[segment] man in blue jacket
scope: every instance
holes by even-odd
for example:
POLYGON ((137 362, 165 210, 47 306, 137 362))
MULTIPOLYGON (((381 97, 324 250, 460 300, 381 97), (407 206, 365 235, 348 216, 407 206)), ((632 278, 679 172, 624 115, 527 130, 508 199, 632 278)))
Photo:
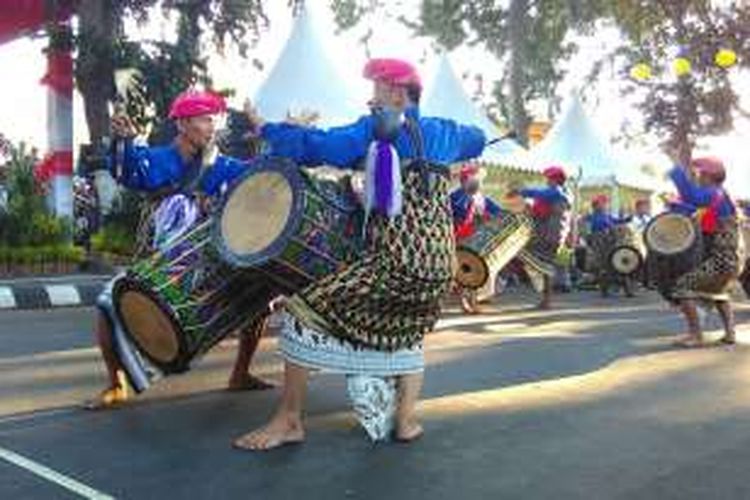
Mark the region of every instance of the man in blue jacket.
MULTIPOLYGON (((206 161, 215 134, 215 117, 226 110, 224 99, 215 93, 188 90, 176 98, 170 109, 169 117, 175 121, 178 132, 174 141, 166 146, 147 147, 134 144, 135 128, 126 115, 115 116, 112 121, 113 134, 116 138, 111 161, 112 174, 119 183, 128 188, 157 195, 168 196, 156 211, 157 218, 151 213, 153 232, 149 228, 143 231, 146 240, 151 240, 153 234, 156 240, 146 246, 149 251, 163 243, 162 235, 176 231, 183 231, 193 224, 206 203, 222 195, 230 183, 248 168, 248 164, 225 156, 219 156, 206 161)), ((96 327, 96 338, 107 368, 109 385, 95 400, 86 403, 89 409, 101 409, 118 405, 128 400, 129 392, 123 366, 115 348, 113 336, 122 328, 112 306, 112 288, 115 278, 97 300, 98 312, 96 327)), ((247 331, 241 332, 237 358, 229 382, 229 389, 266 389, 270 385, 250 375, 247 370, 265 327, 265 319, 255 323, 247 331)))
POLYGON ((414 414, 423 381, 424 361, 422 346, 424 334, 433 329, 440 312, 440 300, 450 289, 453 277, 455 253, 449 194, 449 165, 480 156, 486 140, 481 130, 444 119, 421 117, 418 106, 422 86, 414 66, 396 59, 372 59, 365 67, 364 76, 373 82, 372 113, 349 125, 326 130, 282 123, 263 123, 259 116, 252 117, 272 154, 285 157, 307 166, 328 165, 344 169, 365 168, 366 245, 361 258, 346 268, 319 281, 289 299, 279 344, 285 360, 284 390, 279 408, 267 425, 234 441, 239 449, 264 450, 305 440, 302 416, 308 373, 310 369, 323 369, 347 374, 347 385, 360 421, 373 439, 383 439, 392 433, 397 440, 413 441, 424 433, 414 414))

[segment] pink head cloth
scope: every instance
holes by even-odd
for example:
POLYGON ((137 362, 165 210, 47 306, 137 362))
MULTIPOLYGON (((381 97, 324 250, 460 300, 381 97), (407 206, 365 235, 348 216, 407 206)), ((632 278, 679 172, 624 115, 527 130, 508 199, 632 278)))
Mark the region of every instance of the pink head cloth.
POLYGON ((413 85, 422 88, 421 81, 416 69, 411 63, 399 59, 383 58, 376 58, 368 61, 363 70, 363 75, 366 79, 388 83, 394 85, 404 86, 413 85))
POLYGON ((726 174, 723 162, 718 157, 702 157, 692 160, 691 164, 698 174, 705 174, 714 180, 714 182, 721 184, 725 180, 726 174))
POLYGON ((227 108, 224 98, 220 95, 213 92, 207 91, 186 90, 177 96, 170 107, 169 114, 169 118, 174 119, 188 118, 198 116, 216 114, 225 112, 227 108))
POLYGON ((461 184, 467 181, 471 178, 480 175, 480 168, 476 165, 469 164, 465 164, 461 167, 459 175, 461 184))
POLYGON ((566 175, 564 171, 561 167, 555 166, 548 166, 543 172, 543 176, 559 185, 565 184, 566 179, 566 175))
POLYGON ((607 195, 603 194, 597 194, 599 195, 595 195, 592 199, 592 205, 595 207, 601 207, 605 205, 609 202, 609 199, 607 195))

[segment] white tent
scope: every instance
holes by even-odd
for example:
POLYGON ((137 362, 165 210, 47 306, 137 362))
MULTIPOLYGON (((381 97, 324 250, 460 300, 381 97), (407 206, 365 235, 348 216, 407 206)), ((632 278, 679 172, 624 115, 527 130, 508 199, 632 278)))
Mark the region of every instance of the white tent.
POLYGON ((303 7, 294 22, 289 38, 268 76, 255 94, 254 102, 262 116, 269 121, 285 120, 288 112, 298 113, 304 110, 314 111, 320 114, 320 118, 316 125, 324 127, 352 122, 363 112, 355 103, 355 99, 331 60, 326 55, 324 39, 310 7, 303 7))
MULTIPOLYGON (((441 54, 435 72, 426 91, 420 107, 423 115, 449 118, 459 123, 474 125, 482 129, 486 136, 488 141, 497 138, 500 134, 498 127, 494 125, 486 115, 472 102, 454 71, 447 55, 441 54)), ((480 160, 490 163, 504 164, 507 157, 521 155, 527 151, 511 139, 506 139, 488 146, 480 160)))
POLYGON ((580 173, 582 186, 613 186, 621 185, 652 190, 661 182, 641 170, 637 157, 617 154, 607 141, 601 138, 584 110, 577 91, 570 95, 560 119, 550 130, 544 139, 525 155, 512 157, 511 162, 521 167, 534 168, 542 168, 549 165, 559 165, 566 169, 569 175, 577 177, 580 173))

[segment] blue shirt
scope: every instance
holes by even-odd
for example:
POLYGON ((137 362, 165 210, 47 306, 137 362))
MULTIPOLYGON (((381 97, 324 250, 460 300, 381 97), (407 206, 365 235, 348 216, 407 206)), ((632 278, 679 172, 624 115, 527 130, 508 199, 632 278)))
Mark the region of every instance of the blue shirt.
POLYGON ((567 202, 567 198, 562 190, 559 186, 546 186, 548 187, 532 188, 524 188, 519 191, 520 195, 525 198, 531 198, 535 200, 541 200, 550 204, 567 202))
MULTIPOLYGON (((458 188, 450 194, 450 200, 454 221, 461 223, 465 220, 472 200, 471 196, 462 188, 458 188)), ((484 196, 485 212, 492 217, 500 216, 502 210, 498 204, 489 197, 484 196)), ((485 214, 475 214, 480 216, 485 214)))
MULTIPOLYGON (((360 162, 366 155, 369 145, 374 139, 374 118, 370 115, 362 117, 353 124, 331 128, 327 130, 284 123, 268 123, 262 127, 261 134, 270 150, 271 155, 289 158, 301 165, 310 166, 328 165, 345 169, 356 169, 361 167, 360 162)), ((412 107, 405 112, 407 116, 416 120, 422 132, 425 158, 430 163, 447 167, 451 164, 480 156, 486 143, 484 133, 477 127, 460 125, 448 119, 420 117, 418 108, 412 107)), ((405 125, 402 125, 393 144, 402 160, 415 159, 416 154, 405 125)))
MULTIPOLYGON (((155 192, 164 189, 182 191, 192 187, 212 197, 221 194, 230 183, 249 168, 250 164, 228 157, 219 155, 212 166, 201 171, 201 159, 197 157, 191 161, 183 160, 175 144, 153 147, 137 146, 127 139, 124 150, 121 175, 115 179, 126 187, 140 191, 155 192)), ((110 169, 115 176, 115 158, 110 158, 110 169)))
POLYGON ((734 205, 723 189, 718 186, 700 186, 692 181, 683 167, 676 166, 668 173, 678 191, 681 198, 681 203, 675 203, 671 204, 671 208, 676 211, 683 213, 691 213, 700 208, 705 208, 711 206, 715 201, 717 204, 717 216, 720 218, 732 216, 736 213, 734 205))
POLYGON ((608 213, 599 210, 595 210, 584 218, 589 227, 591 233, 597 233, 606 231, 616 225, 629 223, 632 217, 616 217, 608 213))

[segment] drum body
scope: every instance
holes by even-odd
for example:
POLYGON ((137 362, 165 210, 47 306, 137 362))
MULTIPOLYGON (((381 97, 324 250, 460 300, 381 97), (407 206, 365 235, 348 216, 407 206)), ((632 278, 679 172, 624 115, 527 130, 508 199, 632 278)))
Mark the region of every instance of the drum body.
POLYGON ((619 224, 614 226, 610 229, 611 249, 608 258, 608 262, 611 272, 621 276, 630 276, 635 274, 642 269, 643 261, 643 256, 638 243, 637 236, 629 225, 619 224))
POLYGON ((457 249, 458 267, 455 280, 461 287, 472 289, 478 289, 482 287, 509 263, 527 244, 531 238, 533 229, 532 221, 525 213, 504 212, 499 216, 478 227, 474 234, 459 243, 457 249))
POLYGON ((183 372, 189 369, 192 362, 233 331, 244 328, 265 311, 272 296, 265 277, 249 270, 234 270, 219 260, 211 245, 211 219, 205 219, 180 237, 166 245, 162 250, 136 263, 116 284, 113 291, 113 301, 116 312, 128 337, 144 356, 166 374, 183 372))
POLYGON ((746 219, 741 221, 740 230, 741 239, 740 240, 741 257, 740 261, 743 265, 738 279, 744 290, 746 295, 750 298, 750 220, 746 219))
POLYGON ((232 266, 257 269, 263 273, 273 282, 280 292, 293 293, 313 282, 341 269, 359 256, 361 248, 363 211, 347 181, 319 180, 308 175, 288 159, 265 159, 233 186, 215 217, 213 235, 215 245, 223 260, 232 266))
POLYGON ((683 214, 672 212, 665 212, 654 217, 644 229, 644 240, 648 253, 648 274, 651 284, 655 285, 663 294, 669 295, 669 291, 674 283, 678 278, 698 265, 702 256, 702 240, 700 230, 693 219, 683 214))

